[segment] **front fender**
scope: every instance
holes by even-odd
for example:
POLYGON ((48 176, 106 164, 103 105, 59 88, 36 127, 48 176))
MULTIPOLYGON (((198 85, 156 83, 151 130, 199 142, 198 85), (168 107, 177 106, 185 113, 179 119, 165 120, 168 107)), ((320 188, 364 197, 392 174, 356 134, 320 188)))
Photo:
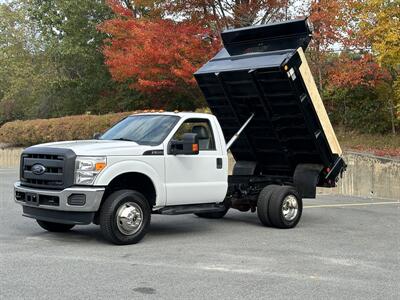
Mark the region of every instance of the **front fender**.
POLYGON ((108 186, 111 181, 118 176, 127 173, 135 172, 136 173, 140 173, 147 176, 152 182, 155 188, 156 192, 156 206, 165 206, 166 200, 166 196, 165 185, 163 184, 163 180, 152 166, 147 163, 140 161, 121 161, 108 166, 99 174, 94 183, 94 185, 99 186, 108 186))

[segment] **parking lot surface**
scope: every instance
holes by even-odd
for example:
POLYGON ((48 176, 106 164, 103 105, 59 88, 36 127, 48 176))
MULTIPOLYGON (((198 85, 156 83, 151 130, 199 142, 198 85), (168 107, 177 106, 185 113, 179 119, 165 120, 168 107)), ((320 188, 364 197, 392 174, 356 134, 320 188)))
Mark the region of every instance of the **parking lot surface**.
POLYGON ((328 298, 383 299, 400 299, 400 201, 391 200, 354 198, 341 196, 320 196, 315 200, 305 200, 302 220, 295 229, 284 230, 262 227, 256 214, 230 211, 224 219, 218 220, 201 219, 192 215, 172 216, 153 216, 150 231, 141 243, 129 246, 113 246, 104 241, 97 226, 76 226, 71 232, 60 234, 46 232, 37 225, 35 221, 21 216, 21 207, 13 202, 12 183, 19 177, 16 169, 0 170, 0 299, 22 299, 26 298, 55 299, 73 298, 78 299, 216 299, 324 299, 328 298))

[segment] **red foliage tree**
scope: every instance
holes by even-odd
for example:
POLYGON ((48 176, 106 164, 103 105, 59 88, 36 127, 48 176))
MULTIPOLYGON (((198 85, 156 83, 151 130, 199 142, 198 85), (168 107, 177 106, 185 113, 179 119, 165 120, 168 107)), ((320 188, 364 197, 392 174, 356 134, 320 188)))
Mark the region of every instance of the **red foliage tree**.
POLYGON ((259 0, 255 1, 243 0, 238 1, 204 0, 179 0, 175 1, 143 0, 106 0, 115 14, 115 18, 107 21, 99 26, 100 30, 109 35, 103 50, 106 63, 115 81, 130 83, 130 87, 141 92, 151 99, 154 107, 192 109, 196 107, 205 105, 199 92, 192 74, 205 62, 214 55, 220 46, 219 37, 220 32, 223 28, 243 26, 288 18, 288 7, 291 0, 259 0))
POLYGON ((343 14, 343 9, 342 4, 346 1, 318 0, 313 0, 310 2, 309 13, 309 19, 313 25, 313 42, 312 44, 316 49, 318 51, 328 50, 332 45, 341 41, 342 37, 341 30, 346 23, 343 14))
POLYGON ((308 8, 306 8, 309 14, 309 19, 313 26, 313 38, 309 48, 309 54, 311 61, 311 66, 316 76, 316 80, 320 91, 323 91, 324 80, 327 76, 326 68, 326 64, 328 60, 329 52, 342 43, 344 28, 347 23, 345 11, 343 4, 349 0, 311 0, 308 8))
POLYGON ((209 30, 200 25, 187 22, 175 22, 171 20, 157 18, 155 19, 137 18, 129 13, 129 10, 114 2, 112 7, 114 12, 118 13, 118 17, 105 22, 98 28, 110 36, 106 41, 103 51, 106 61, 113 78, 117 81, 130 83, 131 87, 145 94, 152 99, 154 107, 176 107, 176 103, 172 103, 178 95, 185 98, 180 108, 193 108, 199 105, 201 97, 192 74, 215 53, 219 46, 219 41, 210 37, 209 30))
POLYGON ((360 33, 359 24, 359 11, 360 1, 356 0, 311 0, 309 10, 310 16, 309 18, 313 25, 313 38, 310 48, 310 55, 313 67, 315 71, 320 90, 323 90, 324 83, 328 87, 337 86, 335 87, 353 88, 359 85, 374 87, 379 80, 388 80, 388 73, 376 63, 376 59, 367 51, 368 47, 368 40, 360 33), (332 57, 334 57, 333 62, 336 64, 332 65, 332 57))
POLYGON ((328 75, 329 81, 327 85, 330 89, 343 88, 351 89, 360 86, 370 87, 373 88, 380 82, 390 80, 391 76, 390 73, 379 65, 371 54, 358 55, 358 57, 351 56, 346 53, 342 53, 328 69, 328 75))

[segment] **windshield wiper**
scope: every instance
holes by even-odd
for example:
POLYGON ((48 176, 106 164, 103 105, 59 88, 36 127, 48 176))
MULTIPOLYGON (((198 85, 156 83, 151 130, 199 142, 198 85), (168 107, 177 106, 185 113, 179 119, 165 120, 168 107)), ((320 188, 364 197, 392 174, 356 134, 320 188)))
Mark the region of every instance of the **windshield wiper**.
POLYGON ((127 141, 136 142, 133 140, 129 139, 121 137, 122 138, 116 138, 111 140, 114 140, 127 141))

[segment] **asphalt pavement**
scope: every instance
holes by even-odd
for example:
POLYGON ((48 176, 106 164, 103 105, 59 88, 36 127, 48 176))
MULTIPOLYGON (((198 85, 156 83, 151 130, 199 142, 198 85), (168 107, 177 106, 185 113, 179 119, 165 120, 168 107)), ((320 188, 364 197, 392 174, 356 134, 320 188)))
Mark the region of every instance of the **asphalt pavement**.
POLYGON ((201 219, 192 215, 172 216, 153 216, 149 233, 139 244, 127 246, 113 246, 104 241, 97 226, 76 226, 71 232, 60 234, 46 232, 37 225, 35 221, 21 216, 21 207, 13 202, 12 183, 19 177, 16 169, 2 169, 0 173, 0 299, 218 299, 400 299, 400 201, 384 199, 368 199, 338 196, 320 196, 315 200, 306 200, 302 219, 296 229, 284 230, 262 227, 256 214, 239 212, 232 209, 223 220, 201 219))

